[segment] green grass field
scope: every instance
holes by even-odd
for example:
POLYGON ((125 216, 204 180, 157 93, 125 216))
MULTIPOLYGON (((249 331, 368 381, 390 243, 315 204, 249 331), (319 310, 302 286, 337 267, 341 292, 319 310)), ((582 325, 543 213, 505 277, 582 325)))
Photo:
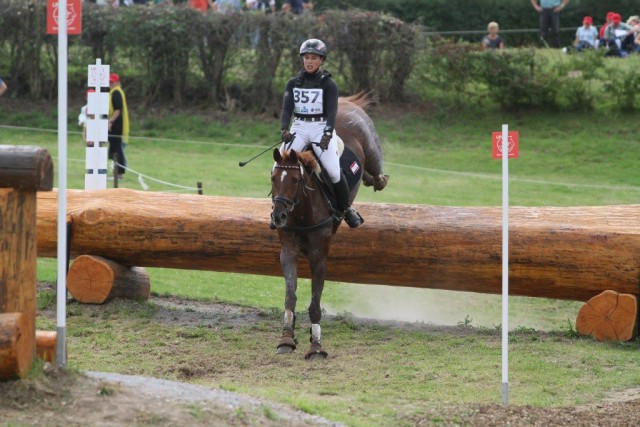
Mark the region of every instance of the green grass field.
MULTIPOLYGON (((205 319, 194 325, 176 325, 159 320, 169 315, 153 303, 116 301, 101 307, 70 303, 68 315, 70 365, 79 368, 191 381, 270 399, 353 426, 402 426, 438 424, 438 406, 500 403, 500 296, 329 282, 322 299, 325 311, 336 316, 323 323, 323 338, 331 357, 324 363, 307 364, 297 351, 291 359, 274 355, 282 316, 284 290, 282 278, 152 268, 150 272, 153 294, 164 296, 173 295, 194 300, 227 302, 260 309, 261 319, 250 325, 235 326, 205 319), (357 316, 418 322, 403 328, 356 321, 357 316), (422 323, 459 326, 453 329, 428 329, 422 323)), ((636 204, 640 199, 638 126, 630 116, 607 114, 464 114, 441 117, 421 112, 378 107, 371 112, 382 139, 390 185, 381 193, 363 187, 357 201, 458 206, 499 206, 501 202, 501 163, 491 158, 491 131, 499 131, 503 123, 520 132, 520 158, 509 163, 511 205, 538 206, 636 204)), ((269 174, 272 161, 267 154, 240 169, 237 162, 248 159, 276 141, 278 124, 274 119, 246 117, 240 114, 163 114, 156 116, 134 114, 133 140, 127 148, 130 169, 122 186, 142 191, 136 172, 141 174, 150 191, 186 191, 164 183, 190 187, 202 181, 205 194, 265 198, 270 191, 269 174)), ((613 391, 638 386, 639 340, 629 343, 601 343, 575 336, 573 322, 582 303, 511 296, 510 305, 511 404, 542 406, 573 405, 598 401, 613 391)), ((0 143, 45 146, 57 160, 55 121, 45 113, 14 113, 0 110, 0 143)), ((69 188, 83 188, 84 150, 78 133, 69 134, 69 188)), ((39 259, 38 280, 55 283, 56 260, 39 259)), ((308 280, 299 284, 298 307, 306 307, 309 299, 308 280)), ((38 297, 42 308, 52 308, 55 300, 49 291, 38 297)), ((305 347, 308 319, 302 312, 298 330, 305 347)), ((39 329, 55 329, 53 319, 39 317, 39 329)), ((174 311, 176 320, 187 309, 174 311)))

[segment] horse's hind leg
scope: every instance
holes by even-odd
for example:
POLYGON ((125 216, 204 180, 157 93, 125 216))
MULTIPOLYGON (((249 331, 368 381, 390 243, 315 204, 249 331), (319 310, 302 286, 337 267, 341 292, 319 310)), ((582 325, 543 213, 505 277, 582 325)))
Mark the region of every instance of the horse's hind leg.
POLYGON ((373 186, 375 191, 379 191, 383 190, 386 186, 388 182, 389 176, 381 174, 374 176, 365 171, 362 179, 365 186, 369 187, 373 186))

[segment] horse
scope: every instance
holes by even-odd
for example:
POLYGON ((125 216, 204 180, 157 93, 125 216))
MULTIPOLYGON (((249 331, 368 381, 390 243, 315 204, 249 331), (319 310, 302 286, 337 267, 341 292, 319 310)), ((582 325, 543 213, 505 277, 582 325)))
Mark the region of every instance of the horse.
MULTIPOLYGON (((281 246, 280 262, 286 284, 285 308, 282 335, 277 346, 277 354, 293 353, 297 346, 297 340, 295 336, 297 275, 297 259, 301 254, 307 257, 311 272, 312 295, 308 310, 311 323, 310 347, 305 356, 306 360, 323 359, 329 355, 321 346, 321 311, 320 304, 326 273, 326 261, 332 237, 340 226, 341 218, 334 208, 335 202, 324 188, 320 178, 321 170, 319 162, 311 150, 300 152, 275 148, 272 154, 275 162, 271 175, 272 191, 272 218, 277 230, 281 246)), ((383 158, 380 140, 372 121, 364 109, 372 102, 369 96, 363 93, 339 99, 336 121, 336 133, 342 139, 345 149, 341 157, 341 164, 350 185, 350 202, 355 199, 361 182, 366 186, 372 186, 376 192, 384 189, 389 177, 383 174, 383 158)))

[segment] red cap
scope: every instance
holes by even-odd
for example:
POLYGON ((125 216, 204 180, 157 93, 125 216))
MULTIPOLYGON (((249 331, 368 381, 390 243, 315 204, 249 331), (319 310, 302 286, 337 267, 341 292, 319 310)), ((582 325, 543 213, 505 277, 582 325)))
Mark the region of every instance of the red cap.
POLYGON ((606 19, 608 20, 613 18, 613 16, 617 13, 613 12, 608 12, 606 15, 606 19))
POLYGON ((119 75, 115 73, 111 73, 109 77, 109 83, 119 82, 120 80, 119 75))
POLYGON ((593 23, 593 20, 591 16, 585 16, 583 19, 583 23, 588 24, 586 23, 591 24, 593 23))
POLYGON ((621 15, 616 13, 612 16, 611 20, 612 18, 613 23, 620 23, 621 21, 621 15))

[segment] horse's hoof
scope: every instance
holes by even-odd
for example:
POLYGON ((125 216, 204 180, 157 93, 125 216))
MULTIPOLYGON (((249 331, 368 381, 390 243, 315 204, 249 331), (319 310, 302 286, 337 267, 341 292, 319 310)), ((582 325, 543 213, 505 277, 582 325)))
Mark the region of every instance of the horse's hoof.
POLYGON ((328 355, 328 353, 322 349, 322 347, 318 344, 314 344, 312 343, 310 348, 305 355, 305 359, 308 360, 317 360, 326 359, 328 355))
POLYGON ((283 344, 277 347, 277 354, 289 354, 294 352, 295 349, 296 348, 289 345, 283 344))

